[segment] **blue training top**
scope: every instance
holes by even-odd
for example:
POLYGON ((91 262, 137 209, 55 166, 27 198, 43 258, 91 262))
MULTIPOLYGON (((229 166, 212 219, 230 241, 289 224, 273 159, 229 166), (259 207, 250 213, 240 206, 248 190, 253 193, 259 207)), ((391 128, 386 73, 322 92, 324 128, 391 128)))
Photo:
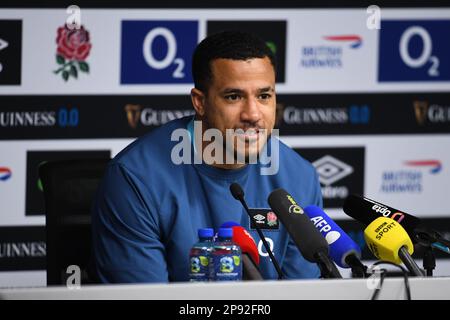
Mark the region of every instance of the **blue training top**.
MULTIPOLYGON (((249 217, 239 202, 233 198, 229 190, 230 184, 235 181, 241 185, 245 193, 245 198, 250 208, 269 208, 267 199, 271 191, 277 188, 285 188, 301 206, 314 205, 322 207, 322 196, 316 172, 313 166, 284 144, 279 141, 279 171, 273 175, 261 175, 261 163, 247 165, 242 168, 233 170, 220 169, 206 164, 174 164, 171 158, 172 148, 180 142, 170 140, 174 129, 189 127, 192 117, 185 117, 170 122, 137 139, 118 154, 108 165, 93 206, 92 214, 93 254, 95 270, 101 282, 110 283, 189 281, 189 249, 198 240, 197 229, 208 227, 217 230, 224 222, 233 221, 239 223, 248 230, 258 245, 260 254, 260 271, 265 279, 277 279, 277 274, 255 230, 250 229, 249 217)), ((282 225, 278 229, 263 230, 265 237, 273 246, 273 252, 281 267, 286 279, 317 278, 321 275, 318 266, 304 259, 282 225)), ((270 142, 265 146, 270 149, 270 142)))

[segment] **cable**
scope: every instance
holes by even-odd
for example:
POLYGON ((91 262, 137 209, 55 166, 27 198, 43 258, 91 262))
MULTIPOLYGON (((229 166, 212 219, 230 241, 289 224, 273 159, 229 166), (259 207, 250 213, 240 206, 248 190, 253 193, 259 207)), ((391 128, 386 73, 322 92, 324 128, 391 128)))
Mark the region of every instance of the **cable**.
MULTIPOLYGON (((373 264, 374 265, 387 264, 400 268, 403 274, 404 279, 404 283, 406 292, 407 300, 411 300, 411 295, 410 291, 408 271, 406 269, 399 265, 386 261, 378 261, 373 264)), ((381 290, 384 280, 385 276, 386 278, 387 270, 385 269, 381 269, 382 272, 380 276, 380 282, 379 286, 375 289, 373 294, 371 300, 376 300, 381 290)))
POLYGON ((386 275, 387 270, 385 269, 380 269, 381 272, 380 277, 380 281, 379 286, 375 289, 373 294, 371 298, 371 300, 375 300, 377 299, 381 288, 385 277, 386 275))

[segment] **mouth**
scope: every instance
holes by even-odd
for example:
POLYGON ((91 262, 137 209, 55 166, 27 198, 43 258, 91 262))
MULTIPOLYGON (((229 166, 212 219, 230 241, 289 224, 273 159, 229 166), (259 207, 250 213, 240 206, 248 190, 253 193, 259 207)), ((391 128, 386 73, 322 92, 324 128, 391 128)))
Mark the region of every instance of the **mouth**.
POLYGON ((260 135, 260 129, 258 128, 249 128, 245 129, 245 130, 240 128, 236 130, 235 135, 240 139, 250 142, 258 140, 260 135))

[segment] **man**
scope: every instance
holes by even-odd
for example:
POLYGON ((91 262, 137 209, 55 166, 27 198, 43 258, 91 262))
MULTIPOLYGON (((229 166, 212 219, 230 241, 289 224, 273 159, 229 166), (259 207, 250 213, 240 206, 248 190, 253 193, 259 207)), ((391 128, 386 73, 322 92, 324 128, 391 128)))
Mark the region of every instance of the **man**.
MULTIPOLYGON (((276 101, 275 86, 275 57, 264 42, 252 35, 241 32, 222 32, 204 39, 195 50, 193 57, 193 74, 195 86, 191 91, 191 99, 196 113, 195 118, 188 117, 172 121, 133 142, 113 159, 107 169, 93 208, 93 247, 95 267, 100 280, 106 283, 187 281, 189 270, 189 249, 197 240, 197 229, 208 227, 217 229, 225 222, 234 221, 245 227, 259 245, 261 258, 260 269, 264 279, 277 279, 277 273, 240 203, 233 198, 229 190, 230 183, 237 182, 244 188, 249 208, 268 208, 267 197, 274 188, 285 188, 302 205, 322 205, 321 192, 316 173, 312 165, 271 135, 275 120, 276 101), (187 132, 188 147, 180 142, 183 132, 187 132), (271 152, 274 158, 271 164, 266 154, 271 152), (271 169, 265 171, 268 163, 271 169)), ((304 259, 274 215, 266 210, 267 223, 264 232, 282 269, 285 279, 316 278, 320 276, 318 267, 304 259)))

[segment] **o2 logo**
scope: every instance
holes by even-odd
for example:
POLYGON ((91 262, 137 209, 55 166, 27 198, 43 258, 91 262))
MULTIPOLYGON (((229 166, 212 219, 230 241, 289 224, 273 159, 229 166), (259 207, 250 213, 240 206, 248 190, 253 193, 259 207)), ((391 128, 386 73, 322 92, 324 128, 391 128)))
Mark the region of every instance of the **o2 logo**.
POLYGON ((427 30, 422 27, 418 26, 413 26, 404 31, 400 39, 399 49, 400 55, 404 63, 411 68, 423 68, 429 61, 431 65, 428 70, 428 76, 435 77, 439 75, 438 66, 439 68, 439 60, 436 56, 432 56, 432 49, 433 45, 431 37, 427 30), (409 52, 409 46, 411 39, 416 36, 420 38, 422 42, 422 49, 420 55, 417 57, 412 57, 409 52))
POLYGON ((198 21, 122 21, 121 68, 121 84, 155 84, 178 83, 192 83, 191 62, 192 54, 198 42, 198 21))
POLYGON ((450 20, 387 20, 381 22, 379 50, 379 82, 406 81, 446 81, 450 80, 450 40, 450 20))
MULTIPOLYGON (((258 247, 257 245, 259 255, 263 257, 265 257, 269 256, 269 253, 268 253, 263 245, 263 242, 260 240, 258 243, 258 247)), ((274 243, 272 239, 268 237, 265 237, 265 241, 266 240, 269 247, 272 252, 273 252, 274 248, 274 243)))
POLYGON ((176 58, 177 50, 177 44, 176 39, 174 35, 169 29, 160 27, 152 30, 146 35, 143 45, 143 55, 147 64, 152 68, 158 70, 162 70, 168 68, 172 64, 176 65, 176 69, 172 73, 173 78, 184 78, 185 76, 184 70, 185 66, 185 61, 181 58, 176 58), (155 40, 158 36, 163 38, 167 45, 167 51, 164 58, 160 60, 156 59, 152 52, 153 44, 155 40))

